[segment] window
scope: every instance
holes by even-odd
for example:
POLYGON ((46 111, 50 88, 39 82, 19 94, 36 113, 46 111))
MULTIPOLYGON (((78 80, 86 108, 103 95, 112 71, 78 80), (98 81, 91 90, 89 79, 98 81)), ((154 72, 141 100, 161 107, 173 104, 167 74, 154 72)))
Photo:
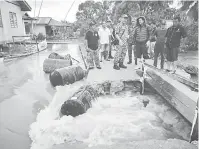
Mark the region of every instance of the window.
POLYGON ((10 20, 11 28, 18 28, 17 22, 17 18, 16 13, 10 12, 9 11, 10 20))
POLYGON ((1 14, 1 9, 0 11, 0 27, 3 27, 2 17, 1 14))

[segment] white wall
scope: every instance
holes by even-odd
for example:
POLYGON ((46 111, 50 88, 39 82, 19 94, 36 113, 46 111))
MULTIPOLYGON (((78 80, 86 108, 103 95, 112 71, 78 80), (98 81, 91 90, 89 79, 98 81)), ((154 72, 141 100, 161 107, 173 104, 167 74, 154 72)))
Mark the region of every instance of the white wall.
POLYGON ((35 27, 34 25, 33 31, 34 29, 34 34, 39 35, 37 34, 41 33, 46 36, 46 32, 45 25, 36 25, 35 27))
POLYGON ((16 5, 9 3, 5 1, 2 1, 0 0, 0 7, 2 18, 3 24, 3 28, 0 27, 0 43, 10 41, 12 41, 12 36, 21 36, 25 35, 25 27, 22 18, 23 12, 22 12, 20 7, 16 5), (17 22, 18 28, 11 28, 9 13, 9 12, 13 12, 16 13, 17 18, 17 22))

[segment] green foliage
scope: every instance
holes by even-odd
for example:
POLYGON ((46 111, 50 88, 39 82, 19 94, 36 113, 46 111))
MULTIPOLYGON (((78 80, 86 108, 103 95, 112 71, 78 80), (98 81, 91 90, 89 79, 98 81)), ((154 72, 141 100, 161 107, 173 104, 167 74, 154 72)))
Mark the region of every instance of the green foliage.
POLYGON ((186 25, 186 22, 183 22, 183 24, 187 32, 187 38, 183 40, 182 40, 180 49, 182 50, 180 51, 185 51, 194 50, 194 51, 198 50, 198 22, 194 21, 196 22, 191 23, 193 24, 186 25))
POLYGON ((37 37, 37 40, 44 40, 45 38, 45 36, 41 33, 39 33, 37 37))
POLYGON ((111 9, 110 7, 113 2, 111 1, 103 1, 103 3, 101 2, 89 1, 85 1, 85 2, 80 4, 78 8, 78 12, 76 14, 77 21, 74 24, 74 31, 77 31, 75 30, 80 29, 80 35, 84 35, 88 28, 89 23, 92 22, 97 22, 95 23, 99 24, 103 21, 106 21, 109 17, 110 19, 111 13, 111 9))
POLYGON ((146 20, 153 23, 159 22, 163 19, 172 19, 172 18, 175 13, 175 9, 170 9, 169 6, 169 1, 124 1, 116 4, 114 10, 113 14, 115 12, 114 19, 116 23, 118 19, 122 14, 126 14, 129 16, 129 20, 131 16, 132 17, 145 16, 146 20))
POLYGON ((182 51, 197 50, 198 50, 198 17, 198 12, 197 5, 198 7, 198 2, 191 1, 189 2, 184 2, 182 8, 176 13, 181 17, 182 23, 182 24, 185 28, 187 32, 187 38, 181 42, 181 47, 180 47, 182 51), (189 6, 193 5, 192 6, 192 7, 189 6))

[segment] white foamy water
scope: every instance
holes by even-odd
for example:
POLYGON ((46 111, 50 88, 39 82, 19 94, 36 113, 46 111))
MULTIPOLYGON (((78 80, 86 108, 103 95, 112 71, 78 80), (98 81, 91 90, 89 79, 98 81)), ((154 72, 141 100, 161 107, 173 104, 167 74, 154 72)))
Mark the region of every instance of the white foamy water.
POLYGON ((58 87, 55 95, 51 103, 43 110, 38 114, 36 122, 33 123, 30 128, 29 134, 32 141, 31 149, 50 149, 54 145, 64 143, 69 144, 73 143, 74 147, 76 142, 89 145, 87 146, 110 145, 115 144, 119 142, 124 144, 130 141, 157 139, 162 139, 164 140, 169 138, 188 139, 188 135, 190 131, 190 126, 173 110, 165 104, 159 96, 154 95, 142 96, 128 92, 119 96, 109 96, 99 97, 97 101, 93 102, 92 107, 86 113, 74 118, 70 116, 65 116, 59 119, 59 110, 64 101, 68 99, 84 82, 77 82, 77 84, 63 87, 58 87), (146 109, 144 108, 142 102, 141 103, 142 98, 149 98, 150 102, 146 109))

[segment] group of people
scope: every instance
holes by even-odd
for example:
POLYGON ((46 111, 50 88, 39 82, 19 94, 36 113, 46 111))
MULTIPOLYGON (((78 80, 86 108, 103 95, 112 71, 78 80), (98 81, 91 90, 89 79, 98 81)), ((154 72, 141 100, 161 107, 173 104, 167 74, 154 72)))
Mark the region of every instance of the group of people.
POLYGON ((154 50, 154 66, 157 67, 157 63, 159 55, 161 56, 161 69, 164 69, 164 62, 166 57, 167 65, 167 69, 165 70, 175 74, 176 69, 175 61, 177 61, 181 38, 185 38, 186 34, 185 29, 180 25, 180 21, 181 21, 179 16, 174 17, 173 21, 173 25, 167 29, 165 22, 157 24, 155 28, 151 28, 150 26, 146 24, 146 18, 141 16, 137 18, 135 25, 129 26, 127 25, 128 15, 122 15, 119 20, 119 23, 114 25, 111 21, 103 22, 101 26, 99 27, 93 22, 89 24, 89 30, 86 34, 85 39, 86 48, 87 52, 87 61, 90 69, 94 69, 94 62, 98 69, 101 69, 100 63, 104 59, 105 61, 109 61, 114 58, 113 69, 120 70, 120 68, 126 69, 128 67, 124 65, 124 60, 128 49, 129 60, 127 64, 132 64, 132 51, 134 51, 134 56, 136 68, 134 69, 141 69, 141 62, 152 57, 154 50), (114 48, 117 50, 113 58, 112 54, 112 49, 114 48))

